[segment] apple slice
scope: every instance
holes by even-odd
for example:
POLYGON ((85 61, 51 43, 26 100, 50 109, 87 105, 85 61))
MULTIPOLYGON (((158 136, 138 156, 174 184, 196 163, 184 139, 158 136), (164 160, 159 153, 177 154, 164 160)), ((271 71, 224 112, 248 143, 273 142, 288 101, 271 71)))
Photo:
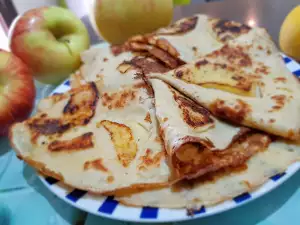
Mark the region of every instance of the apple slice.
POLYGON ((247 74, 238 68, 228 65, 219 63, 211 62, 205 59, 201 59, 189 68, 179 67, 175 72, 175 76, 187 82, 200 85, 204 87, 209 88, 217 89, 232 93, 243 96, 255 97, 256 93, 256 85, 254 81, 247 76, 247 74))
POLYGON ((0 136, 7 135, 8 130, 11 125, 15 122, 22 121, 28 117, 34 105, 35 93, 35 88, 31 71, 19 58, 8 52, 0 49, 0 115, 0 136))

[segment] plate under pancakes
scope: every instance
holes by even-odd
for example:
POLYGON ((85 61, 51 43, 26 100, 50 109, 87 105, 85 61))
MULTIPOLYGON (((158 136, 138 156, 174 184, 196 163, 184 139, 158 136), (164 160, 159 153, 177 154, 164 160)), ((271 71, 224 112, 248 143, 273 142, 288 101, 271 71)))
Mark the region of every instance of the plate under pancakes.
MULTIPOLYGON (((105 205, 106 203, 109 204, 111 203, 116 205, 116 204, 113 200, 109 199, 103 203, 104 205, 103 207, 103 204, 100 208, 99 207, 100 214, 102 209, 104 211, 105 211, 104 208, 105 210, 105 205), (100 211, 100 209, 101 207, 101 210, 100 211)), ((147 220, 147 216, 148 212, 147 209, 143 209, 141 212, 140 217, 144 218, 145 219, 144 217, 146 217, 147 220)), ((69 200, 70 199, 72 199, 70 196, 74 196, 72 195, 73 194, 69 195, 69 200)), ((157 212, 154 208, 153 212, 157 212)), ((152 219, 154 218, 153 215, 149 217, 153 218, 152 219)), ((177 214, 182 216, 183 215, 179 213, 179 214, 177 213, 177 214)), ((153 213, 156 214, 158 217, 158 213, 153 213)), ((160 214, 160 218, 162 218, 161 216, 161 212, 160 214)), ((83 192, 78 192, 81 193, 85 193, 83 192)), ((130 204, 130 200, 128 203, 130 204)), ((124 216, 123 214, 123 218, 124 220, 124 216)), ((278 172, 281 170, 276 171, 278 172)), ((174 218, 177 216, 172 217, 174 218)), ((112 210, 113 212, 115 211, 113 210, 112 210)), ((75 199, 77 198, 73 198, 74 199, 75 199)), ((269 175, 271 175, 270 173, 269 175)), ((146 203, 146 200, 145 201, 146 203)), ((151 210, 150 211, 151 213, 151 210)), ((94 212, 95 214, 95 211, 94 212)))
MULTIPOLYGON (((112 197, 97 196, 78 189, 73 189, 56 180, 49 177, 40 176, 41 180, 49 190, 68 203, 80 209, 96 215, 113 219, 135 222, 150 222, 154 223, 169 222, 173 222, 205 217, 211 215, 225 211, 242 205, 267 193, 277 187, 288 179, 300 169, 300 162, 295 162, 287 168, 285 172, 274 175, 276 176, 271 177, 261 186, 251 192, 247 192, 241 195, 231 198, 226 201, 215 206, 203 207, 199 210, 194 212, 193 218, 188 215, 185 209, 168 209, 156 207, 132 207, 121 204, 112 197)), ((297 76, 300 76, 300 65, 288 57, 284 56, 284 61, 288 69, 297 76)), ((68 81, 56 88, 53 93, 61 93, 70 89, 70 82, 68 81)), ((103 44, 103 48, 107 47, 103 44)))

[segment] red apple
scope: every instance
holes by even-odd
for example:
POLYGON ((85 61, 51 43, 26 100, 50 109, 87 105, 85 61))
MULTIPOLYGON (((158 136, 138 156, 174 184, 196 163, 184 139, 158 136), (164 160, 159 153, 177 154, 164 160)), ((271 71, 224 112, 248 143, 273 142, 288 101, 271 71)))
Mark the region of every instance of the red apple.
POLYGON ((35 93, 35 88, 34 84, 31 70, 17 57, 11 53, 0 49, 0 136, 7 135, 9 127, 15 122, 21 121, 27 118, 31 112, 34 105, 35 93))
POLYGON ((33 9, 20 16, 13 29, 10 41, 10 47, 13 53, 26 63, 33 71, 36 79, 42 82, 52 84, 57 84, 63 80, 80 66, 81 62, 80 57, 80 53, 89 47, 89 37, 87 29, 81 21, 72 12, 67 9, 53 6, 33 9))

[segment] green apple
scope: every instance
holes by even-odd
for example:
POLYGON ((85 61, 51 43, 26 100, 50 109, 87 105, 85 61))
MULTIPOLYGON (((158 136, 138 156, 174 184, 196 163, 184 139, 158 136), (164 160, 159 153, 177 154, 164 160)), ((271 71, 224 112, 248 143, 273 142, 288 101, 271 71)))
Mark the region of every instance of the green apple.
POLYGON ((142 34, 152 32, 158 28, 166 26, 171 22, 173 14, 173 0, 94 0, 94 4, 92 5, 91 20, 96 30, 102 38, 113 44, 121 44, 130 37, 137 34, 142 34))
POLYGON ((68 8, 66 3, 65 0, 58 0, 57 3, 60 7, 67 8, 68 8))
POLYGON ((88 48, 90 43, 87 29, 81 21, 72 12, 67 9, 53 6, 33 9, 28 11, 19 18, 14 27, 11 36, 10 45, 12 52, 20 58, 33 70, 35 78, 43 83, 56 84, 63 80, 81 65, 80 53, 88 48))

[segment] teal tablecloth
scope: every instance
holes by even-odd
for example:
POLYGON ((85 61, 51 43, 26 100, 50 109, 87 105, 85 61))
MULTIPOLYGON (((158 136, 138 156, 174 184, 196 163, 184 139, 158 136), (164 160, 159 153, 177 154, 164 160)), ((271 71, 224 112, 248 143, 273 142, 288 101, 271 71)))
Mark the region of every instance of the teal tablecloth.
MULTIPOLYGON (((6 138, 0 139, 0 225, 99 225, 116 225, 131 224, 128 223, 106 219, 87 214, 70 206, 58 198, 48 191, 38 178, 34 170, 17 158, 11 149, 6 138)), ((205 225, 219 225, 223 224, 230 225, 300 225, 300 171, 285 183, 273 191, 264 196, 245 205, 227 212, 215 216, 177 224, 184 225, 194 225, 198 224, 205 225)), ((49 94, 53 87, 48 86, 44 86, 37 84, 38 92, 38 96, 37 100, 49 94)))
MULTIPOLYGON (((57 225, 84 224, 86 213, 75 209, 59 199, 46 189, 37 176, 36 172, 22 161, 17 158, 14 152, 10 148, 7 138, 1 138, 0 141, 0 225, 57 225)), ((52 91, 54 87, 50 86, 45 86, 37 83, 37 96, 36 101, 43 97, 48 95, 52 91)))

